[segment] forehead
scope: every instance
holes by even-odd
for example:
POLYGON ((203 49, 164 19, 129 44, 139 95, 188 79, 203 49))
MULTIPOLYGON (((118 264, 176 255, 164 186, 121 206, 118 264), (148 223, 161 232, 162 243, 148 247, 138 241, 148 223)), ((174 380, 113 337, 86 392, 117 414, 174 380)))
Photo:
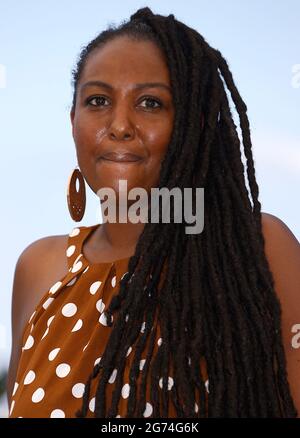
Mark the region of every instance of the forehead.
POLYGON ((122 83, 126 81, 144 82, 151 81, 159 82, 163 81, 170 85, 169 70, 163 53, 157 45, 151 41, 139 41, 133 40, 127 37, 119 37, 106 43, 101 47, 96 49, 88 56, 80 81, 82 83, 88 80, 95 79, 107 80, 109 82, 122 83))

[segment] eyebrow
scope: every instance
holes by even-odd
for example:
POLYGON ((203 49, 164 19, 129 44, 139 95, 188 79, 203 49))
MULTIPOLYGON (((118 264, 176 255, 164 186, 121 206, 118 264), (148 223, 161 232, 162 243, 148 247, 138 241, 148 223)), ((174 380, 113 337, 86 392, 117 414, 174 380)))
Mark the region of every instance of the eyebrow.
MULTIPOLYGON (((163 83, 157 82, 144 82, 146 83, 141 83, 135 84, 133 88, 135 89, 152 88, 162 88, 167 90, 172 93, 171 88, 171 87, 163 83)), ((105 82, 97 80, 93 80, 95 81, 89 81, 85 83, 81 86, 81 91, 82 91, 89 86, 96 86, 108 89, 108 90, 112 91, 114 88, 113 86, 105 82)))

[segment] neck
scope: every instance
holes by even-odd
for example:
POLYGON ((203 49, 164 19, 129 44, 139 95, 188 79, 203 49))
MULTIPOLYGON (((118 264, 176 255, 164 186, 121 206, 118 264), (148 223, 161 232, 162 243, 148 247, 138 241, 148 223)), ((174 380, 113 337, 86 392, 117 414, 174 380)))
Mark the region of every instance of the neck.
POLYGON ((124 251, 128 250, 130 252, 131 249, 134 249, 141 234, 144 228, 145 224, 143 223, 111 223, 107 222, 102 224, 99 228, 99 232, 98 239, 107 250, 113 252, 124 251))

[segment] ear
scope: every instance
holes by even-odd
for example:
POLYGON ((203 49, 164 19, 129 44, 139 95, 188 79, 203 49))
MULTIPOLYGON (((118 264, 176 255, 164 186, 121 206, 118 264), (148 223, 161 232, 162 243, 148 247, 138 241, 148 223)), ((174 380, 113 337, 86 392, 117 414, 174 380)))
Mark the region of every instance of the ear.
POLYGON ((72 125, 73 125, 75 114, 75 110, 73 107, 70 111, 70 118, 72 125))
POLYGON ((75 113, 75 109, 71 109, 70 114, 70 118, 72 126, 72 134, 74 138, 74 121, 75 113))

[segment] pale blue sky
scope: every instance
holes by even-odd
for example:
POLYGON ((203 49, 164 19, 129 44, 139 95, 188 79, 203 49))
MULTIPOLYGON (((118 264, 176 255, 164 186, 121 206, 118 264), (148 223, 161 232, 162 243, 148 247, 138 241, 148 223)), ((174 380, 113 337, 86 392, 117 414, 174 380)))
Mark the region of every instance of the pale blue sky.
MULTIPOLYGON (((0 112, 1 182, 0 186, 2 243, 1 264, 0 355, 2 368, 7 363, 10 351, 10 310, 12 281, 16 261, 23 249, 36 239, 49 235, 68 233, 74 226, 67 209, 66 188, 69 175, 76 164, 76 158, 69 117, 71 98, 71 71, 81 47, 112 22, 119 23, 140 7, 148 5, 154 12, 165 14, 173 13, 178 19, 199 31, 212 46, 220 50, 228 62, 239 90, 248 108, 262 209, 281 218, 300 240, 299 203, 300 171, 300 138, 299 119, 300 97, 300 3, 296 0, 281 1, 277 0, 225 1, 218 0, 202 1, 122 1, 66 0, 62 1, 2 0, 0 8, 0 112)), ((88 190, 87 211, 80 225, 89 225, 99 222, 97 197, 88 190)))

